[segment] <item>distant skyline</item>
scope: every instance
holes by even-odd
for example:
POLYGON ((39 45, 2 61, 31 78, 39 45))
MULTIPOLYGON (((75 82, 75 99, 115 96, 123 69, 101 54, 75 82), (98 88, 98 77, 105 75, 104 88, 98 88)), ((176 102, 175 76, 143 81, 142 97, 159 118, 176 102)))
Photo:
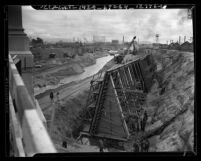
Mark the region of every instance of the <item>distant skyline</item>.
POLYGON ((36 10, 29 6, 22 6, 22 14, 23 26, 27 35, 31 37, 40 37, 46 41, 55 40, 57 41, 62 40, 76 40, 79 38, 82 42, 85 37, 88 41, 92 41, 94 35, 97 36, 105 36, 106 41, 110 41, 114 39, 122 42, 123 36, 125 41, 131 41, 132 37, 135 36, 141 41, 155 42, 155 35, 159 33, 159 43, 167 43, 167 41, 173 40, 175 43, 181 35, 182 43, 185 35, 187 41, 193 34, 192 19, 188 19, 186 9, 147 9, 125 10, 36 10))

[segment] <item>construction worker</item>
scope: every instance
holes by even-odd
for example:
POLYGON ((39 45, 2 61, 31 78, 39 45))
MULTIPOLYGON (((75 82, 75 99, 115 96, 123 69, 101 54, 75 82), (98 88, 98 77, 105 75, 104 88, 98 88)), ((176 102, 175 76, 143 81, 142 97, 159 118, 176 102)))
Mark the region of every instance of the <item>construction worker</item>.
POLYGON ((138 130, 138 128, 136 123, 137 121, 137 117, 138 116, 134 115, 132 117, 132 128, 133 132, 139 131, 138 130))
POLYGON ((142 131, 146 130, 145 129, 146 124, 148 117, 146 110, 145 109, 144 114, 142 122, 142 131))
POLYGON ((133 131, 132 126, 132 121, 131 116, 128 116, 127 118, 127 122, 130 133, 131 132, 133 131))
POLYGON ((141 130, 140 117, 139 110, 137 110, 136 113, 136 120, 135 124, 136 122, 136 127, 137 131, 140 131, 141 130))
POLYGON ((144 112, 145 111, 142 107, 139 112, 139 119, 140 117, 139 122, 140 126, 140 130, 143 131, 143 126, 144 112))
POLYGON ((53 101, 54 95, 52 91, 50 93, 50 99, 53 104, 53 101))
POLYGON ((148 152, 149 150, 150 143, 148 139, 146 139, 145 142, 145 152, 148 152))
POLYGON ((59 104, 59 92, 57 92, 57 100, 59 104))
POLYGON ((100 138, 99 142, 100 152, 104 152, 103 149, 104 149, 104 145, 102 140, 100 138))
POLYGON ((141 151, 144 152, 148 152, 149 147, 150 143, 149 143, 148 139, 144 139, 143 141, 142 139, 140 146, 141 144, 141 151))
POLYGON ((140 148, 139 150, 139 146, 136 141, 133 145, 133 152, 139 152, 140 148))
POLYGON ((135 115, 134 113, 130 115, 129 117, 129 121, 128 125, 129 123, 129 128, 131 132, 135 132, 139 130, 137 121, 138 119, 136 115, 136 113, 135 115))
POLYGON ((67 148, 67 142, 65 141, 62 142, 62 147, 67 148))
POLYGON ((57 92, 57 100, 59 100, 59 92, 57 92))

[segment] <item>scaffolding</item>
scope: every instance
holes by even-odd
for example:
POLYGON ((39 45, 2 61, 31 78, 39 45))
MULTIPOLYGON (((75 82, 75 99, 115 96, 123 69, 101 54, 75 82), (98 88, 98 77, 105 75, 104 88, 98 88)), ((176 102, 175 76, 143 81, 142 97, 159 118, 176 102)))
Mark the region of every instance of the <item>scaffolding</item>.
POLYGON ((125 64, 119 64, 108 70, 104 72, 102 71, 97 74, 93 76, 88 97, 87 102, 85 107, 88 114, 85 117, 85 121, 87 121, 89 126, 85 131, 87 133, 91 136, 119 140, 123 141, 127 141, 131 135, 132 135, 143 129, 140 122, 142 121, 145 112, 144 105, 146 98, 147 93, 151 87, 154 74, 155 65, 152 61, 150 53, 146 55, 139 56, 134 60, 125 64))

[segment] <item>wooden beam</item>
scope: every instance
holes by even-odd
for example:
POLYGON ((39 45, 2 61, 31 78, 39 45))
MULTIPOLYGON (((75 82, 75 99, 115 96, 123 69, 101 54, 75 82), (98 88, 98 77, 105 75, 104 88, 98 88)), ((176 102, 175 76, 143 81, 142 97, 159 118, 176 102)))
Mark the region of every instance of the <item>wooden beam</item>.
POLYGON ((134 70, 134 72, 136 75, 135 82, 135 87, 136 89, 137 81, 136 80, 139 80, 139 76, 135 66, 136 63, 133 63, 132 66, 134 70))
POLYGON ((123 141, 127 141, 126 137, 125 139, 123 138, 116 137, 106 134, 98 134, 93 136, 96 136, 94 137, 107 138, 117 140, 123 141))
MULTIPOLYGON (((117 73, 120 83, 122 89, 124 88, 122 82, 119 72, 118 70, 117 73)), ((126 101, 126 103, 128 103, 124 89, 123 92, 124 98, 126 101)), ((130 113, 130 109, 128 108, 129 113, 130 113)))
POLYGON ((129 86, 129 82, 128 82, 126 73, 124 67, 122 68, 125 75, 125 78, 128 86, 129 86))
POLYGON ((144 86, 144 81, 143 77, 139 64, 139 62, 137 62, 136 66, 139 72, 140 78, 143 83, 142 82, 143 90, 145 89, 144 86))
POLYGON ((131 76, 133 76, 132 79, 134 84, 133 84, 135 87, 136 83, 135 76, 131 63, 128 67, 131 73, 131 76), (134 80, 133 78, 134 76, 134 80))
POLYGON ((100 88, 100 92, 98 96, 98 101, 97 99, 96 104, 95 113, 92 120, 91 125, 89 130, 90 134, 94 132, 92 131, 94 127, 95 125, 96 127, 96 118, 98 111, 100 107, 100 103, 102 95, 102 92, 105 84, 104 84, 107 78, 107 72, 106 72, 103 79, 103 82, 100 88))
POLYGON ((137 73, 135 68, 135 64, 133 64, 135 63, 131 64, 131 68, 132 67, 135 78, 135 82, 138 78, 137 73))
POLYGON ((127 139, 128 138, 130 134, 129 133, 128 127, 127 127, 123 113, 120 103, 120 102, 118 98, 117 91, 116 91, 112 76, 110 74, 110 79, 113 87, 117 102, 121 115, 122 120, 125 131, 127 135, 127 139))
POLYGON ((132 84, 133 86, 134 82, 132 78, 131 73, 129 67, 130 66, 127 67, 128 71, 132 84))

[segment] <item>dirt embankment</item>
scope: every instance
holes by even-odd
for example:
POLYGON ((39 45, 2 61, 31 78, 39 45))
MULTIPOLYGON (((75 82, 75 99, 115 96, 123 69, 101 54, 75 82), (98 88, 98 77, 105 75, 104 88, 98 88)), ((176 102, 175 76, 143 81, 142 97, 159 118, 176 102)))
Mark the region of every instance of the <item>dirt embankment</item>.
MULTIPOLYGON (((149 116, 146 128, 147 131, 158 127, 178 114, 182 109, 188 109, 180 115, 179 115, 164 128, 160 133, 149 138, 150 144, 149 151, 153 152, 168 151, 193 151, 194 143, 194 57, 193 53, 173 51, 168 51, 168 50, 160 54, 160 51, 153 51, 153 54, 158 64, 161 66, 161 70, 157 74, 157 79, 150 92, 147 97, 146 104, 147 111, 149 116)), ((66 129, 71 129, 71 135, 77 136, 80 127, 82 126, 82 122, 78 118, 79 112, 83 106, 86 102, 87 96, 87 87, 85 91, 80 91, 79 95, 70 99, 66 101, 65 105, 58 116, 64 115, 65 119, 61 117, 57 119, 61 121, 57 126, 63 126, 62 130, 66 129), (67 113, 62 111, 67 111, 66 107, 70 107, 67 113), (66 113, 70 115, 67 121, 66 113), (68 124, 70 126, 65 126, 68 124)), ((108 66, 112 66, 112 61, 105 65, 108 66)))
POLYGON ((84 67, 86 67, 92 65, 96 63, 96 59, 102 56, 105 56, 106 54, 107 53, 97 54, 96 55, 89 53, 87 53, 82 56, 77 56, 73 59, 67 59, 65 60, 57 58, 57 59, 48 60, 42 68, 34 72, 34 87, 43 87, 49 85, 54 85, 58 84, 61 79, 67 76, 78 74, 80 74, 84 72, 84 67))
MULTIPOLYGON (((85 78, 85 79, 78 82, 71 83, 70 85, 64 85, 58 88, 54 91, 54 93, 59 92, 60 104, 60 105, 56 107, 53 132, 51 136, 58 150, 62 152, 66 150, 61 148, 62 141, 67 140, 70 151, 77 152, 82 151, 90 151, 88 152, 98 151, 100 150, 96 147, 90 146, 77 144, 75 138, 77 138, 81 129, 82 129, 83 123, 83 119, 79 116, 84 112, 84 108, 86 103, 90 87, 90 82, 92 78, 93 77, 88 77, 90 78, 85 78)), ((37 98, 47 121, 48 127, 49 128, 51 116, 51 111, 52 107, 51 102, 49 98, 49 94, 50 93, 46 92, 42 94, 37 96, 39 98, 37 98)), ((114 62, 113 59, 106 64, 103 68, 104 71, 108 69, 112 66, 113 66, 114 62)))
POLYGON ((147 97, 147 109, 149 118, 148 123, 146 130, 154 129, 156 127, 161 125, 179 113, 182 109, 187 109, 187 111, 177 117, 159 134, 149 139, 151 144, 149 151, 189 151, 187 150, 193 151, 194 143, 194 55, 193 53, 173 51, 166 51, 161 54, 159 50, 154 52, 155 60, 162 65, 162 71, 158 72, 158 76, 157 80, 153 86, 151 91, 147 97))
MULTIPOLYGON (((60 101, 60 106, 56 107, 53 132, 51 135, 51 137, 59 152, 62 152, 61 146, 63 141, 67 141, 68 146, 67 151, 78 152, 97 152, 99 149, 96 147, 94 147, 86 145, 82 145, 76 142, 76 139, 78 136, 83 124, 82 120, 79 116, 80 112, 86 104, 86 100, 88 95, 90 85, 89 83, 91 79, 86 79, 85 81, 80 88, 75 85, 75 89, 73 89, 66 91, 60 91, 60 95, 63 95, 61 100, 60 101)), ((44 113, 46 120, 50 120, 51 118, 51 108, 52 106, 50 105, 47 110, 44 111, 44 113)), ((49 129, 50 122, 48 122, 48 127, 49 129)))

